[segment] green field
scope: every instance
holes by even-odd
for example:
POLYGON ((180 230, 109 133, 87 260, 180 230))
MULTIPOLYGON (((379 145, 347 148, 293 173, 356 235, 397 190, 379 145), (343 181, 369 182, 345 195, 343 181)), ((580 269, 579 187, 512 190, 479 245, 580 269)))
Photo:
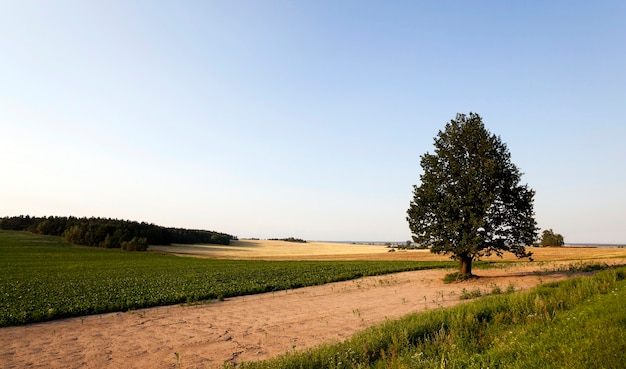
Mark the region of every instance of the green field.
POLYGON ((35 235, 27 232, 11 231, 0 231, 0 326, 16 325, 68 317, 110 312, 181 303, 193 303, 242 295, 282 290, 393 272, 433 268, 454 267, 454 262, 378 261, 251 261, 190 258, 143 252, 129 252, 113 249, 73 246, 63 243, 59 237, 35 235))
MULTIPOLYGON (((322 346, 301 352, 293 352, 269 361, 241 364, 242 368, 538 368, 626 368, 626 267, 602 271, 594 275, 541 285, 527 292, 503 293, 482 297, 473 302, 446 309, 439 309, 411 315, 370 328, 339 344, 322 346)), ((293 288, 397 271, 456 266, 454 262, 350 261, 299 262, 295 261, 243 261, 189 258, 167 255, 73 246, 62 243, 58 237, 40 236, 26 232, 0 231, 0 326, 16 325, 59 318, 177 303, 193 303, 232 296, 293 288)))
POLYGON ((626 268, 619 269, 603 271, 591 277, 581 277, 543 285, 526 292, 484 297, 469 304, 412 315, 368 329, 339 344, 322 346, 304 352, 290 353, 276 359, 255 363, 244 363, 241 368, 272 369, 341 368, 394 368, 566 368, 570 369, 605 368, 626 368, 626 268))

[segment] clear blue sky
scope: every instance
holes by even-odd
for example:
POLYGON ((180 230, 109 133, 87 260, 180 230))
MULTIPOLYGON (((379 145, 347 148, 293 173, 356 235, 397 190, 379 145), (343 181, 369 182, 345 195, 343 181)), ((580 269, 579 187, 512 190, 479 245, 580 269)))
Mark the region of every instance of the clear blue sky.
POLYGON ((297 237, 316 240, 409 240, 406 212, 421 171, 419 156, 433 149, 433 138, 456 113, 478 112, 491 132, 501 136, 524 175, 522 181, 536 190, 535 208, 538 225, 561 233, 567 242, 626 243, 626 4, 622 1, 397 1, 4 1, 0 6, 0 216, 23 215, 96 216, 145 221, 161 225, 216 230, 244 237, 297 237))

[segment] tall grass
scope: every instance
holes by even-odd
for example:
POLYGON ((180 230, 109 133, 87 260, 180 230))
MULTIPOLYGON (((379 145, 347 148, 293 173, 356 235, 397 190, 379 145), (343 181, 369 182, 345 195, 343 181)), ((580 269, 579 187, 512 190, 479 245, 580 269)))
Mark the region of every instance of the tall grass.
POLYGON ((591 277, 582 277, 541 285, 528 292, 484 297, 472 303, 450 308, 412 315, 371 328, 342 343, 327 345, 302 352, 291 353, 273 360, 257 363, 243 363, 242 368, 477 368, 624 368, 626 359, 626 268, 601 272, 591 277))

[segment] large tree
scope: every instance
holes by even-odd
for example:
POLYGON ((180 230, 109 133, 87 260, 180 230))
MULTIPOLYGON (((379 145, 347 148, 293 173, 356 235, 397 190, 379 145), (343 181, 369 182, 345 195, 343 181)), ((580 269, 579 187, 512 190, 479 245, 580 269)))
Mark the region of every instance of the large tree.
POLYGON ((525 250, 525 245, 531 245, 536 238, 537 230, 533 208, 534 191, 526 185, 520 185, 521 172, 511 161, 511 156, 506 146, 499 137, 492 134, 486 129, 479 115, 470 112, 468 116, 460 113, 440 131, 434 141, 434 154, 427 153, 420 157, 423 173, 420 177, 421 184, 414 186, 413 199, 407 212, 407 218, 414 242, 430 248, 431 252, 439 254, 450 254, 452 259, 459 261, 459 273, 471 274, 472 261, 493 254, 501 257, 505 251, 511 252, 520 258, 532 256, 525 250))

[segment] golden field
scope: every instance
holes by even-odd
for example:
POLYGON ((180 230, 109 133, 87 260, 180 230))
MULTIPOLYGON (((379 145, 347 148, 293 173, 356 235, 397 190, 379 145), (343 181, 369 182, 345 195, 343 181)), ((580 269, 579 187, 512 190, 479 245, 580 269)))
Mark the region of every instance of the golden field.
MULTIPOLYGON (((391 253, 389 248, 383 245, 377 245, 319 242, 315 241, 303 243, 268 240, 237 240, 227 246, 219 245, 188 245, 150 246, 150 250, 160 252, 191 256, 226 259, 301 260, 423 260, 443 261, 449 260, 449 256, 433 254, 426 250, 397 250, 391 253)), ((533 260, 540 261, 585 260, 616 258, 626 258, 626 248, 574 247, 530 247, 526 248, 533 253, 533 260)), ((500 260, 511 261, 518 260, 512 253, 505 253, 502 258, 494 256, 483 258, 483 260, 500 260)))

